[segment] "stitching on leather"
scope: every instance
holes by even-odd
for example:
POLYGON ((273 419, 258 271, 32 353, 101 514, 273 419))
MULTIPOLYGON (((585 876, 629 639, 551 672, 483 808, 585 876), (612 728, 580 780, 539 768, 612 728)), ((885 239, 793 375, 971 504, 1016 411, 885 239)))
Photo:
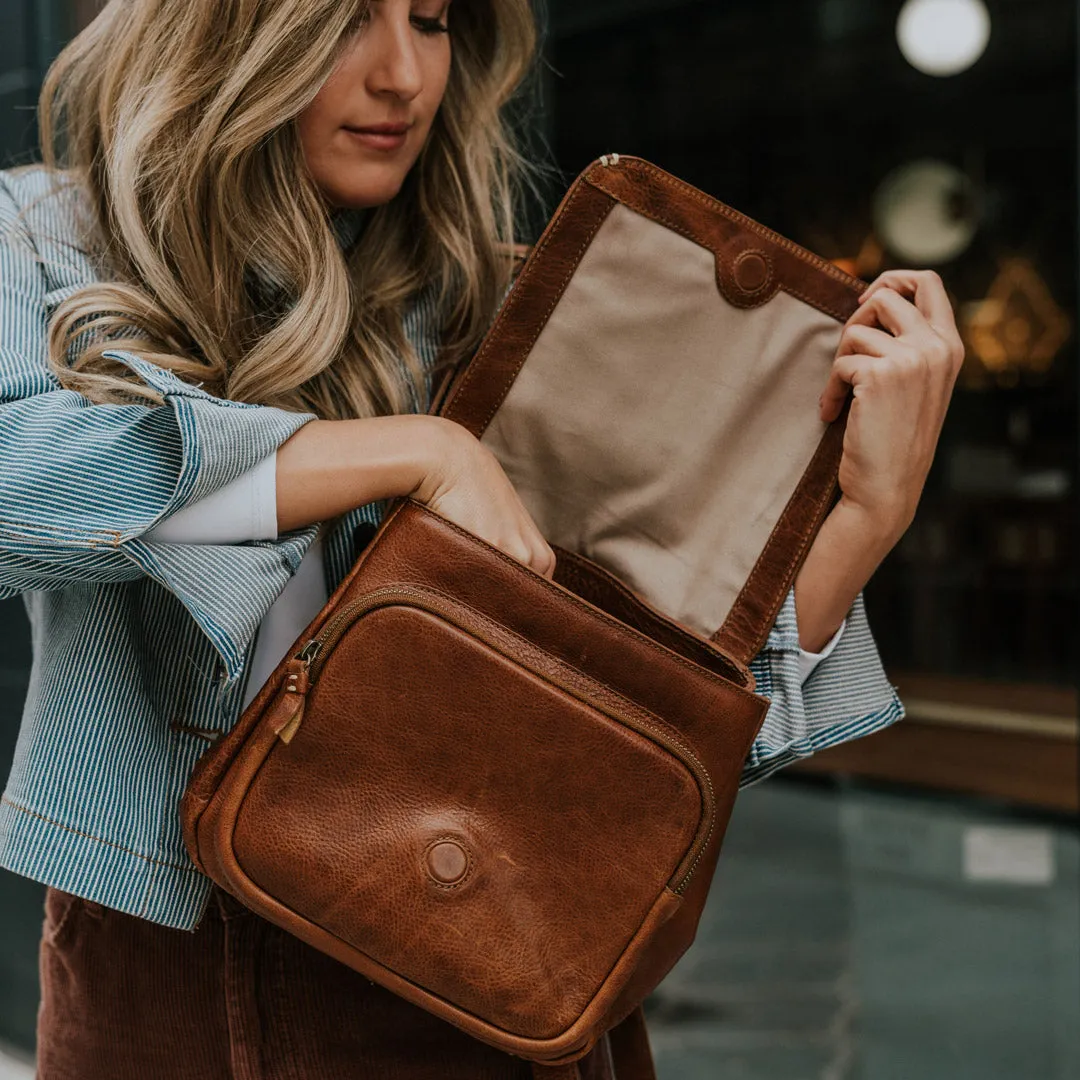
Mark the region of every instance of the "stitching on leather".
MULTIPOLYGON (((716 827, 717 801, 711 774, 683 733, 651 710, 570 663, 552 654, 546 649, 481 612, 465 601, 432 586, 424 585, 422 589, 448 602, 449 607, 462 609, 482 626, 489 639, 480 638, 489 649, 546 682, 580 703, 629 729, 680 762, 699 790, 703 820, 708 811, 708 827, 702 837, 698 851, 688 867, 684 864, 700 833, 700 823, 695 829, 686 854, 672 872, 667 886, 680 891, 692 875, 709 844, 716 827), (558 669, 557 677, 547 673, 531 656, 538 652, 558 669), (528 660, 507 648, 504 638, 510 638, 530 654, 528 660), (658 740, 657 733, 666 737, 678 753, 658 740), (615 716, 613 712, 633 715, 632 723, 615 716), (700 777, 688 766, 686 758, 700 770, 700 777)), ((432 614, 466 632, 478 636, 476 629, 438 612, 430 612, 418 599, 404 604, 432 614)), ((430 843, 425 852, 441 841, 435 840, 430 843)), ((458 844, 458 837, 444 837, 458 844)), ((373 608, 368 614, 387 608, 373 608)), ((464 877, 452 885, 464 883, 464 877)))
MULTIPOLYGON (((783 597, 790 586, 789 577, 793 568, 798 564, 825 500, 823 495, 812 502, 813 512, 808 518, 808 522, 800 532, 794 553, 783 570, 782 579, 786 587, 778 591, 780 595, 771 599, 766 608, 767 614, 761 623, 769 623, 768 613, 774 613, 783 601, 783 597)), ((742 612, 738 620, 750 624, 741 631, 733 630, 733 636, 744 643, 743 651, 756 654, 760 649, 769 632, 760 625, 755 629, 754 624, 757 620, 742 612)), ((764 573, 770 544, 768 542, 738 597, 735 606, 737 608, 744 595, 752 591, 756 580, 764 573)), ((833 489, 831 484, 826 491, 826 495, 833 489)))
MULTIPOLYGON (((509 316, 508 312, 511 307, 515 306, 513 299, 510 303, 506 304, 498 314, 488 339, 494 339, 503 324, 509 316)), ((465 390, 474 378, 477 365, 473 363, 468 365, 462 378, 459 389, 455 395, 455 399, 464 394, 465 390)), ((535 254, 540 255, 547 249, 556 230, 556 223, 553 222, 547 235, 543 237, 537 247, 535 254)), ((580 188, 568 198, 562 212, 558 216, 557 221, 561 222, 565 214, 569 210, 580 193, 580 188)), ((528 274, 523 271, 515 281, 515 291, 519 297, 518 285, 528 280, 532 270, 528 274)))
MULTIPOLYGON (((676 186, 700 204, 719 213, 734 223, 777 245, 801 261, 823 271, 839 283, 863 291, 864 283, 791 241, 688 185, 644 162, 637 162, 634 167, 651 173, 656 181, 665 186, 676 186)), ((612 190, 601 181, 590 176, 590 183, 628 207, 686 237, 716 255, 715 249, 679 225, 643 206, 634 195, 623 195, 612 190)), ((826 303, 809 297, 796 288, 781 282, 780 288, 813 307, 843 322, 847 317, 843 312, 831 307, 826 303)))
POLYGON ((762 299, 772 288, 772 295, 783 286, 777 281, 772 254, 768 251, 755 248, 748 248, 738 253, 732 261, 731 266, 732 277, 736 286, 744 295, 747 306, 754 306, 767 301, 762 299), (750 256, 755 256, 762 259, 766 265, 766 276, 761 285, 754 289, 747 289, 738 282, 738 270, 741 264, 750 256))
MULTIPOLYGON (((712 681, 745 693, 744 689, 733 681, 716 674, 657 643, 636 628, 617 619, 595 606, 590 606, 570 590, 564 590, 554 585, 550 581, 474 534, 469 532, 418 503, 426 512, 438 517, 439 521, 472 542, 481 544, 490 549, 491 553, 517 571, 523 571, 536 577, 541 586, 552 592, 562 600, 569 600, 592 617, 598 617, 636 635, 650 649, 696 672, 700 672, 712 681)), ((753 699, 757 697, 752 694, 746 694, 753 699)))
MULTIPOLYGON (((838 267, 720 201, 646 161, 625 161, 625 167, 646 173, 663 186, 677 188, 698 203, 719 213, 733 222, 780 246, 799 259, 823 271, 839 283, 855 288, 861 291, 866 287, 861 280, 845 272, 838 267)), ((589 181, 620 201, 624 201, 621 197, 608 190, 598 179, 594 179, 590 173, 589 181)))
MULTIPOLYGON (((701 241, 695 233, 664 215, 645 209, 641 209, 641 204, 636 205, 627 198, 620 197, 619 201, 650 219, 685 237, 719 257, 712 246, 701 241)), ((778 281, 778 288, 820 311, 841 322, 845 322, 847 317, 843 312, 818 299, 813 298, 798 288, 784 281, 778 281)), ((732 306, 744 307, 748 305, 735 303, 732 306)))
POLYGON ((517 376, 529 358, 531 352, 546 326, 552 314, 564 295, 567 286, 579 267, 581 259, 610 212, 610 205, 591 228, 574 255, 568 271, 560 283, 551 302, 543 315, 536 332, 524 347, 522 358, 513 370, 500 397, 483 421, 483 431, 486 429, 508 395, 517 376))
POLYGON ((196 874, 198 873, 195 867, 176 864, 148 856, 117 843, 82 831, 22 806, 14 802, 6 795, 0 795, 0 801, 10 806, 15 810, 76 835, 116 849, 154 865, 196 874))
POLYGON ((589 605, 570 590, 563 589, 479 537, 429 509, 424 504, 414 503, 424 512, 437 518, 439 522, 473 543, 478 543, 489 549, 494 556, 513 568, 517 572, 525 572, 535 577, 541 586, 564 601, 568 599, 591 617, 597 617, 635 635, 651 650, 695 672, 703 675, 716 684, 730 688, 751 700, 758 701, 758 696, 731 680, 712 672, 657 643, 637 629, 616 619, 597 607, 589 605))
MULTIPOLYGON (((453 609, 460 609, 478 623, 495 641, 480 639, 494 652, 552 685, 595 711, 613 709, 635 714, 637 723, 646 728, 653 727, 664 733, 675 746, 694 761, 705 775, 709 790, 714 792, 708 771, 688 743, 684 734, 652 711, 596 677, 577 668, 573 664, 474 607, 466 601, 429 584, 412 586, 416 590, 436 596, 453 609), (569 685, 562 685, 530 657, 538 652, 555 667, 569 685), (529 652, 530 662, 508 649, 506 638, 529 652), (593 694, 600 705, 589 699, 588 694, 593 694)), ((431 611, 420 600, 395 598, 367 610, 357 616, 358 620, 379 611, 398 606, 410 607, 433 615, 467 633, 479 636, 476 628, 461 623, 443 613, 431 611)), ((648 740, 655 743, 657 739, 644 735, 648 740)), ((621 723, 617 717, 609 717, 621 723)))

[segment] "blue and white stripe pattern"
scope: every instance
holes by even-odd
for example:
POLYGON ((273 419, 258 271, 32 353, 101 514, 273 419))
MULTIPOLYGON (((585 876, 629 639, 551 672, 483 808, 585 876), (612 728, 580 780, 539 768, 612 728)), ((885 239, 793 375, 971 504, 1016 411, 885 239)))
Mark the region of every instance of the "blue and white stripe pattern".
MULTIPOLYGON (((57 190, 43 169, 0 172, 0 597, 24 596, 34 636, 34 663, 12 771, 0 803, 0 863, 10 870, 120 910, 174 927, 194 928, 209 896, 210 882, 191 865, 182 843, 177 806, 191 769, 211 741, 236 723, 257 627, 315 537, 315 525, 269 541, 221 545, 160 543, 144 537, 156 522, 228 483, 271 453, 313 416, 218 399, 129 353, 115 355, 164 396, 163 405, 92 405, 80 394, 62 389, 46 366, 46 331, 51 312, 64 297, 98 277, 93 263, 79 245, 77 190, 57 190)), ((761 690, 775 700, 745 773, 751 783, 798 756, 882 727, 902 714, 882 669, 860 603, 834 653, 801 686, 793 599, 790 595, 767 645, 753 665, 761 690)), ((325 539, 327 588, 334 589, 385 512, 385 504, 372 504, 342 516, 325 539)), ((430 304, 417 304, 405 327, 428 365, 435 359, 430 304)))

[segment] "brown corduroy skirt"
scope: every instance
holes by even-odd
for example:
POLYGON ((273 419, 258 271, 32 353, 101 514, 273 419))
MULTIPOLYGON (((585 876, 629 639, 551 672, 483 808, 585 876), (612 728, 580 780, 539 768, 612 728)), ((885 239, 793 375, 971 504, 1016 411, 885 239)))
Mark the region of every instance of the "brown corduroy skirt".
POLYGON ((390 1080, 531 1080, 531 1066, 470 1038, 256 916, 217 889, 200 927, 193 933, 165 928, 49 889, 40 958, 42 998, 38 1022, 38 1080, 390 1080))

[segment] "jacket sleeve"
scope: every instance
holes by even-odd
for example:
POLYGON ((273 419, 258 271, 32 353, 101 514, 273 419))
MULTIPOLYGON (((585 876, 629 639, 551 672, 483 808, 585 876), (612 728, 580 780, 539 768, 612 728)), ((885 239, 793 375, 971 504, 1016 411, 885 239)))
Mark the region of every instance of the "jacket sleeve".
POLYGON ((806 654, 800 650, 793 589, 787 596, 764 648, 751 664, 759 692, 772 702, 743 770, 741 787, 756 783, 786 765, 824 749, 875 732, 904 717, 903 706, 886 675, 867 620, 863 598, 860 594, 848 615, 842 631, 804 678, 806 654))
POLYGON ((116 583, 148 576, 176 594, 221 653, 229 679, 239 675, 247 647, 263 615, 291 576, 317 532, 315 525, 270 541, 246 545, 162 543, 146 536, 156 523, 223 487, 267 457, 315 415, 221 400, 126 351, 109 354, 136 372, 163 396, 163 405, 92 404, 83 395, 62 388, 46 365, 47 285, 43 264, 8 183, 0 176, 0 597, 35 590, 61 589, 81 583, 116 583))

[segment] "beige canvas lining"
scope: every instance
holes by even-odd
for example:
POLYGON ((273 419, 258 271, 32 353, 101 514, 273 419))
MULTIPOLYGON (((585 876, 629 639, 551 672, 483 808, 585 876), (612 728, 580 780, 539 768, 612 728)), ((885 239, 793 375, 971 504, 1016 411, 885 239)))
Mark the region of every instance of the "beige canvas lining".
POLYGON ((824 432, 817 409, 841 330, 838 321, 782 291, 762 307, 743 311, 730 305, 719 292, 713 253, 619 204, 605 220, 507 396, 483 436, 483 442, 496 454, 547 539, 602 564, 666 615, 708 636, 723 623, 824 432))

